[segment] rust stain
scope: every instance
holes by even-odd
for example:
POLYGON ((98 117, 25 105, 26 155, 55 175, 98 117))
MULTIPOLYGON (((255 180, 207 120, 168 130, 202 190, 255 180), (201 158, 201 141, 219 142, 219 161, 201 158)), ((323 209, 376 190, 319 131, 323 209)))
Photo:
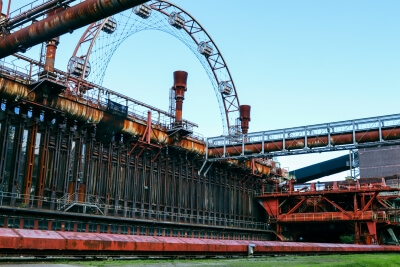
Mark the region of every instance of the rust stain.
POLYGON ((0 78, 0 96, 7 98, 23 98, 31 101, 35 100, 36 97, 35 92, 30 92, 30 90, 27 86, 5 78, 1 77, 0 78))

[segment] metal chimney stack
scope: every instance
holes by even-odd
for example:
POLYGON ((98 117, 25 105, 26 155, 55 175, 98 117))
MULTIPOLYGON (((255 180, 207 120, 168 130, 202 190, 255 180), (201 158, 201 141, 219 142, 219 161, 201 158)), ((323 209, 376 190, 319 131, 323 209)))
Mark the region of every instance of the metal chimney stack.
POLYGON ((249 105, 240 105, 240 109, 239 107, 240 113, 240 118, 241 124, 242 134, 246 134, 248 133, 249 125, 249 121, 251 120, 250 115, 251 106, 249 105))
POLYGON ((176 71, 173 73, 174 79, 174 84, 172 88, 175 92, 175 102, 176 106, 175 111, 175 126, 181 126, 182 124, 182 107, 184 98, 184 94, 187 89, 187 81, 188 73, 184 71, 176 71))
MULTIPOLYGON (((44 68, 44 71, 49 72, 54 72, 54 69, 56 54, 57 47, 59 43, 59 37, 55 37, 45 42, 47 43, 46 52, 46 56, 44 68)), ((59 8, 47 14, 48 18, 61 12, 65 10, 64 8, 59 8)))

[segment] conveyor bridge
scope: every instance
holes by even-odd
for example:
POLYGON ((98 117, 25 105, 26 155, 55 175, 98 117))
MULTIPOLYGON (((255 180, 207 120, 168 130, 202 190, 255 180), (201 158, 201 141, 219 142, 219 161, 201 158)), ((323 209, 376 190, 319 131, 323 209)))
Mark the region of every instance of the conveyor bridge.
POLYGON ((206 150, 206 161, 210 162, 223 160, 234 159, 269 158, 277 156, 283 156, 309 153, 356 149, 360 148, 399 144, 400 142, 400 114, 394 114, 383 116, 320 124, 276 130, 257 132, 233 136, 220 136, 207 139, 206 150))

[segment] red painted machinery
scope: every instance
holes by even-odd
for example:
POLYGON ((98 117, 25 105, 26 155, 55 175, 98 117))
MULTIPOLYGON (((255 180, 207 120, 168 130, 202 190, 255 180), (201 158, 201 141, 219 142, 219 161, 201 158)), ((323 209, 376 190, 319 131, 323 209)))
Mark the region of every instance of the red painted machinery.
POLYGON ((364 178, 353 180, 318 183, 300 184, 294 184, 294 180, 289 180, 280 184, 277 182, 266 184, 264 188, 264 194, 257 198, 268 213, 268 221, 275 225, 278 235, 285 240, 329 242, 343 242, 346 238, 355 243, 370 244, 399 244, 397 238, 398 234, 399 216, 398 206, 400 181, 398 176, 382 178, 364 178))

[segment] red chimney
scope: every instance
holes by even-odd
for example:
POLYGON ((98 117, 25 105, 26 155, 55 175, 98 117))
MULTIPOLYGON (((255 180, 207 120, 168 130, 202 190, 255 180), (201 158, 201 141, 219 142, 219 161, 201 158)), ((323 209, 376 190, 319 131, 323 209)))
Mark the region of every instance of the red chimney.
POLYGON ((184 94, 187 89, 187 81, 188 73, 184 71, 176 71, 173 73, 174 79, 174 84, 172 88, 175 92, 176 109, 175 110, 175 125, 182 125, 182 107, 184 98, 184 94))
POLYGON ((247 135, 249 127, 250 116, 250 112, 251 106, 249 105, 241 105, 239 109, 240 111, 240 117, 242 133, 247 135))

